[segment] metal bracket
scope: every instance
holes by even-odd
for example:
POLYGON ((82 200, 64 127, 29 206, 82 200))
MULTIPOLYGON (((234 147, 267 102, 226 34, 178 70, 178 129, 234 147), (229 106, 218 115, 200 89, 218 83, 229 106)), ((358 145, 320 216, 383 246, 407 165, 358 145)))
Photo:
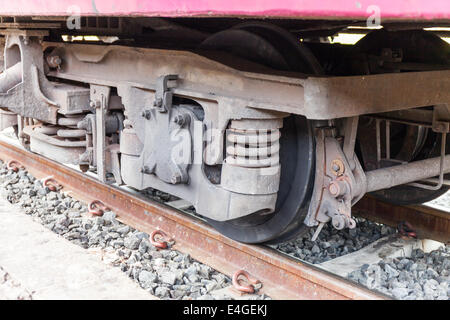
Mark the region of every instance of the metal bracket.
POLYGON ((100 181, 106 182, 106 140, 105 125, 106 111, 108 107, 110 93, 111 89, 110 87, 95 85, 91 85, 91 90, 90 94, 91 100, 91 107, 95 108, 96 116, 96 147, 94 150, 94 157, 96 158, 97 170, 97 174, 100 181))
POLYGON ((166 75, 158 77, 157 82, 155 96, 154 107, 160 112, 167 112, 172 106, 173 93, 170 89, 174 87, 169 87, 169 81, 175 81, 178 79, 178 75, 166 75))
POLYGON ((344 138, 343 151, 350 164, 352 170, 356 169, 355 168, 355 164, 353 160, 354 155, 354 151, 355 145, 358 126, 359 116, 354 116, 356 117, 350 117, 346 119, 344 138))
POLYGON ((441 134, 441 144, 439 177, 436 184, 432 185, 425 184, 417 182, 411 183, 408 185, 429 190, 439 190, 443 186, 444 182, 444 164, 446 153, 447 135, 450 130, 450 122, 448 121, 450 118, 450 109, 448 105, 443 104, 434 106, 433 110, 432 127, 432 131, 436 133, 441 134))
POLYGON ((172 184, 187 183, 189 179, 188 170, 192 161, 192 136, 194 128, 194 123, 195 115, 188 108, 177 106, 168 110, 168 112, 163 112, 159 113, 154 110, 146 123, 146 137, 144 151, 141 156, 143 163, 140 171, 144 174, 154 174, 161 180, 172 184), (160 145, 166 148, 161 150, 160 145))
POLYGON ((446 148, 447 140, 446 142, 447 135, 450 130, 450 123, 447 121, 443 121, 440 119, 448 119, 449 115, 449 110, 447 105, 440 105, 434 107, 433 113, 432 128, 433 131, 441 134, 441 142, 440 163, 439 176, 437 184, 433 185, 429 185, 417 182, 411 183, 408 185, 421 188, 428 190, 439 190, 443 186, 444 182, 444 164, 446 153, 446 148))
POLYGON ((21 67, 21 82, 8 89, 6 92, 0 93, 0 105, 7 108, 11 111, 25 117, 31 118, 54 124, 57 122, 57 115, 59 104, 49 98, 49 94, 53 86, 47 79, 44 73, 43 64, 43 50, 38 37, 26 37, 15 35, 11 35, 7 37, 5 47, 5 72, 15 64, 21 67), (16 45, 19 49, 18 53, 14 48, 16 45))
POLYGON ((304 223, 309 226, 314 226, 319 224, 318 232, 315 233, 314 238, 316 238, 323 224, 331 220, 333 225, 337 229, 341 229, 345 227, 354 228, 355 222, 351 216, 351 206, 360 199, 365 192, 366 181, 364 173, 355 154, 351 148, 353 137, 356 134, 357 118, 348 120, 348 135, 344 138, 350 140, 346 143, 344 140, 344 148, 347 154, 342 149, 338 141, 333 135, 333 131, 331 127, 320 128, 316 128, 316 175, 314 189, 308 213, 304 223))
POLYGON ((448 105, 437 105, 433 107, 432 129, 433 131, 437 133, 448 133, 450 130, 450 106, 448 105))

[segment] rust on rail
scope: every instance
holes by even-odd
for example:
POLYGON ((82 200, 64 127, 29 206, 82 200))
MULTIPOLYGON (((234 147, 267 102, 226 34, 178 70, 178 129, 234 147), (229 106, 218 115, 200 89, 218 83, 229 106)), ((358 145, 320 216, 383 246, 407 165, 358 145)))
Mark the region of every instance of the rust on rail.
POLYGON ((355 205, 352 210, 355 215, 363 217, 373 221, 396 227, 406 220, 416 231, 416 236, 421 239, 432 239, 446 243, 450 243, 450 213, 433 208, 428 207, 424 205, 404 206, 397 206, 380 201, 369 195, 367 195, 355 205))
POLYGON ((215 230, 201 221, 193 218, 162 204, 156 203, 138 195, 131 194, 119 188, 103 184, 93 178, 50 160, 0 140, 0 158, 5 161, 18 158, 35 177, 47 176, 51 173, 64 188, 73 192, 73 196, 88 203, 99 198, 124 222, 149 234, 156 229, 160 228, 164 229, 168 237, 177 241, 173 248, 185 253, 221 272, 230 276, 237 270, 243 269, 248 271, 254 277, 265 284, 261 291, 276 299, 386 299, 387 297, 373 292, 351 282, 316 267, 280 254, 269 248, 263 246, 249 245, 237 242, 223 236, 215 230))

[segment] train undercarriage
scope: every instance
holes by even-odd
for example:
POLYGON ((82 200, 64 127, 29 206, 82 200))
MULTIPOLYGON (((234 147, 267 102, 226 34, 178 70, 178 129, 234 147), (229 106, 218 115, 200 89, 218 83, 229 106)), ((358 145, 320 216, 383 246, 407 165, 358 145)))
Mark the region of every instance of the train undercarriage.
POLYGON ((368 192, 383 200, 399 204, 424 203, 446 192, 449 186, 446 174, 450 172, 449 140, 450 108, 450 47, 436 35, 418 28, 388 28, 372 31, 353 46, 334 45, 323 38, 341 27, 318 29, 299 35, 274 22, 227 20, 226 28, 217 28, 213 18, 201 28, 194 28, 189 19, 179 24, 177 19, 134 19, 104 18, 104 22, 90 27, 88 18, 78 34, 45 21, 1 23, 4 40, 4 67, 0 77, 0 129, 14 126, 18 139, 25 148, 59 162, 76 165, 83 171, 93 170, 104 183, 125 184, 138 190, 154 188, 186 200, 195 207, 196 212, 222 233, 236 240, 249 243, 283 242, 316 226, 316 236, 324 224, 329 222, 338 229, 355 227, 350 208, 368 192), (97 41, 75 41, 74 36, 93 33, 97 41))

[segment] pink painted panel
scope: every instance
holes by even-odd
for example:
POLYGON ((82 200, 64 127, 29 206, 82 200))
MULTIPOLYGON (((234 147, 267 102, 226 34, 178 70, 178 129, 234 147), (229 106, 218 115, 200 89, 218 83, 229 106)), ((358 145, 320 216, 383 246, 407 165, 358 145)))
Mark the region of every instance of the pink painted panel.
POLYGON ((77 0, 0 0, 0 15, 70 15, 77 7, 82 15, 151 16, 252 16, 319 18, 335 19, 352 18, 367 18, 373 13, 367 9, 374 5, 380 9, 381 19, 431 20, 429 19, 450 21, 450 0, 77 0))

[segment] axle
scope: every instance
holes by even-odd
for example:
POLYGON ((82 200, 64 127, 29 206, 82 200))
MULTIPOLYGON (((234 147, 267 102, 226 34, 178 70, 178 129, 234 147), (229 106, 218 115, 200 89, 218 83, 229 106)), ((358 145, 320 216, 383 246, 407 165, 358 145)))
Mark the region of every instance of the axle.
MULTIPOLYGON (((415 181, 422 180, 432 177, 438 176, 440 173, 440 166, 441 156, 433 158, 385 168, 370 171, 366 172, 367 186, 367 192, 371 192, 396 186, 411 183, 415 181)), ((443 173, 450 173, 450 155, 446 155, 444 159, 443 173)))

